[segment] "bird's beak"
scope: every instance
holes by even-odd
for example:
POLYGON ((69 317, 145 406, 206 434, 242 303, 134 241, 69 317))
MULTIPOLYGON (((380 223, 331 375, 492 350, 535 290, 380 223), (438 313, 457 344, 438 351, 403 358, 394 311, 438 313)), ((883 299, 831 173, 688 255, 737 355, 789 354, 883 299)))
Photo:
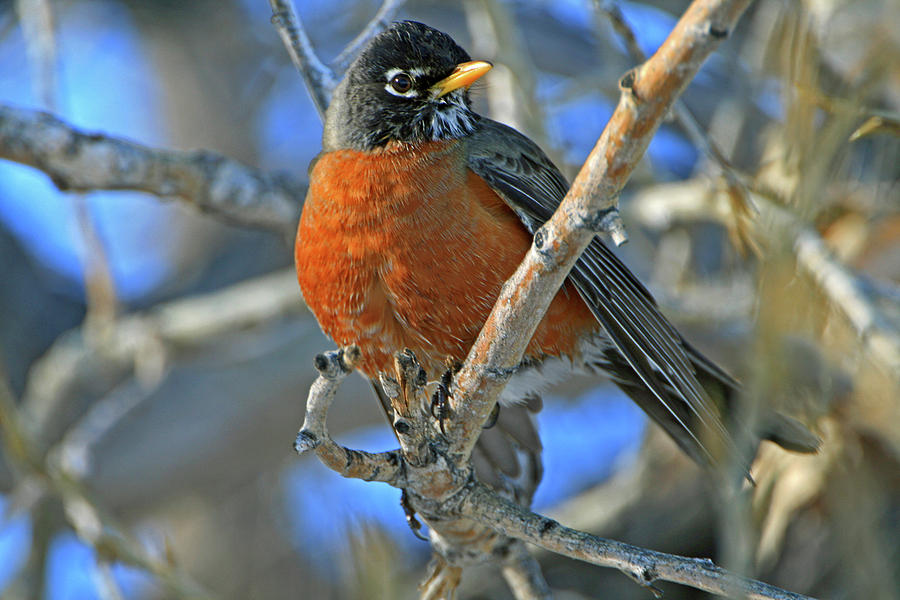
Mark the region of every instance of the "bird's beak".
POLYGON ((492 63, 484 61, 471 61, 459 64, 449 76, 433 85, 431 89, 434 93, 434 98, 439 98, 461 87, 468 87, 493 67, 492 63))

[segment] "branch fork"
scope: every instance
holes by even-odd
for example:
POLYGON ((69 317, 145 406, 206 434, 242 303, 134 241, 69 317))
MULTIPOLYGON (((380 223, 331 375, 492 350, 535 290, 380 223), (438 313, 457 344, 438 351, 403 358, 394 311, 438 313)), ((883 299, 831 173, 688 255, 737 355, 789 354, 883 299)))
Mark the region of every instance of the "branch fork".
MULTIPOLYGON (((449 454, 450 445, 432 413, 426 390, 428 386, 427 377, 412 352, 407 350, 396 355, 394 374, 382 376, 382 384, 393 410, 393 428, 400 444, 399 450, 374 454, 342 447, 332 440, 325 425, 328 409, 343 378, 350 373, 359 356, 359 348, 351 347, 318 355, 315 362, 319 375, 309 393, 306 418, 294 445, 300 454, 314 451, 321 461, 343 476, 384 482, 404 490, 404 507, 419 514, 429 527, 430 540, 435 553, 431 575, 422 585, 422 598, 449 598, 459 583, 463 567, 487 561, 500 562, 511 584, 529 591, 525 598, 549 598, 549 590, 535 562, 521 542, 472 517, 466 508, 474 491, 483 488, 482 493, 496 495, 476 481, 469 455, 449 454)), ((407 518, 418 536, 415 518, 409 513, 407 518)))
POLYGON ((314 363, 320 374, 309 392, 306 419, 294 445, 299 453, 314 452, 323 463, 344 476, 385 483, 404 490, 409 506, 429 525, 431 544, 436 553, 431 575, 422 586, 422 598, 450 598, 465 566, 488 561, 499 563, 518 598, 550 598, 550 592, 524 543, 533 544, 552 552, 602 566, 615 567, 638 583, 654 592, 653 582, 660 580, 674 581, 714 593, 730 596, 800 600, 808 598, 729 573, 707 559, 676 556, 648 550, 574 530, 519 505, 476 480, 468 453, 453 453, 452 441, 440 432, 427 401, 427 380, 413 353, 407 350, 395 356, 395 375, 382 377, 394 414, 393 426, 401 447, 391 452, 370 453, 343 447, 332 440, 324 423, 338 387, 359 358, 359 348, 352 347, 320 354, 314 363))

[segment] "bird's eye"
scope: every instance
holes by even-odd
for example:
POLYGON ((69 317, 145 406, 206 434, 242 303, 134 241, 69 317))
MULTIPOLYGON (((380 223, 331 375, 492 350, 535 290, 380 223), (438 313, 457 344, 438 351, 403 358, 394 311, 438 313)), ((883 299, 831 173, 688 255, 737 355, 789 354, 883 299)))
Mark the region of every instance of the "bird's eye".
POLYGON ((402 95, 407 92, 412 88, 413 82, 409 75, 405 73, 398 73, 391 78, 390 83, 391 88, 402 95))

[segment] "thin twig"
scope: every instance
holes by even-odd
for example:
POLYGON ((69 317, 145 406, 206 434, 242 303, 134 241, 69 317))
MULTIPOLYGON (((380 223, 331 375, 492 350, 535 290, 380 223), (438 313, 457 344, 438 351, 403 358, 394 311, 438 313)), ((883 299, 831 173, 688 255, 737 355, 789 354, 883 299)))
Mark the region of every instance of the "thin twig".
POLYGON ((169 562, 152 556, 118 526, 111 517, 99 508, 97 500, 89 496, 80 483, 60 466, 44 460, 37 437, 17 407, 3 377, 0 372, 0 436, 4 455, 12 464, 21 478, 36 477, 51 492, 61 500, 69 523, 79 537, 98 552, 104 558, 139 568, 153 575, 172 593, 178 597, 193 598, 210 598, 209 594, 186 574, 169 562))
POLYGON ((112 572, 112 565, 106 560, 99 560, 96 562, 95 575, 95 585, 101 600, 124 600, 125 597, 112 572))
POLYGON ((735 575, 715 565, 711 560, 677 556, 649 550, 612 540, 608 540, 568 528, 552 520, 524 509, 516 504, 499 497, 491 490, 479 484, 473 484, 461 507, 461 513, 490 525, 505 535, 528 542, 555 553, 602 566, 617 568, 642 585, 649 587, 657 580, 671 581, 724 596, 746 598, 754 600, 810 600, 808 596, 792 593, 765 583, 735 575))
POLYGON ((332 62, 334 72, 341 74, 345 72, 356 56, 369 41, 390 25, 405 0, 384 0, 381 6, 375 15, 357 37, 353 39, 332 62))
POLYGON ((87 308, 83 326, 85 330, 102 338, 110 334, 110 328, 114 322, 118 310, 118 301, 108 254, 94 224, 94 219, 84 194, 72 194, 75 207, 75 217, 83 241, 84 251, 81 258, 87 308))
POLYGON ((320 117, 324 120, 325 111, 330 102, 332 92, 338 83, 333 71, 320 60, 314 51, 302 23, 296 14, 291 0, 270 0, 272 11, 272 22, 279 34, 294 64, 301 74, 318 112, 320 117))
POLYGON ((368 481, 382 481, 396 487, 405 487, 405 482, 398 452, 371 453, 346 448, 334 442, 327 430, 326 423, 328 410, 343 379, 352 372, 354 364, 359 359, 359 348, 353 347, 318 355, 314 362, 319 375, 311 387, 308 395, 305 420, 295 440, 295 449, 300 455, 313 450, 322 463, 343 476, 368 481))
POLYGON ((638 43, 636 35, 625 19, 617 3, 611 0, 594 0, 594 4, 595 8, 606 16, 614 30, 620 37, 628 53, 635 62, 640 63, 646 61, 646 56, 638 43))
MULTIPOLYGON (((153 385, 133 386, 128 382, 115 387, 107 394, 91 403, 85 415, 73 424, 67 431, 60 442, 49 451, 69 474, 83 479, 90 474, 93 468, 93 451, 95 446, 129 414, 151 397, 157 386, 153 385)), ((162 369, 156 380, 162 380, 162 369)))
POLYGON ((32 70, 35 94, 45 108, 53 109, 57 107, 58 90, 57 79, 58 66, 56 38, 54 32, 54 24, 53 11, 49 0, 17 0, 15 6, 23 32, 27 58, 32 70))

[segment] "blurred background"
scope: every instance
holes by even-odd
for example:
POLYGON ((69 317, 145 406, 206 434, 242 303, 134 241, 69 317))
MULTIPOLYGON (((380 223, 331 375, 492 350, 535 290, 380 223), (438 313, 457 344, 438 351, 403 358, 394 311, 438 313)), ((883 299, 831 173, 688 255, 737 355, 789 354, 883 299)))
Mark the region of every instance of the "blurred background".
MULTIPOLYGON (((706 557, 753 577, 820 598, 900 598, 900 32, 897 0, 760 0, 687 89, 680 118, 664 123, 620 202, 630 241, 620 251, 690 340, 745 381, 749 396, 797 416, 824 438, 820 454, 800 457, 764 445, 754 469, 756 487, 721 498, 713 483, 608 382, 577 378, 551 390, 539 419, 547 472, 534 506, 565 524, 656 550, 706 557)), ((310 457, 298 458, 290 447, 302 420, 314 354, 333 347, 304 308, 293 276, 290 229, 273 232, 227 224, 171 199, 135 192, 63 193, 39 170, 0 160, 0 373, 4 432, 0 481, 0 597, 49 599, 218 597, 227 598, 414 598, 431 551, 408 531, 394 488, 342 479, 310 457)), ((0 0, 0 106, 48 110, 77 128, 164 149, 207 149, 304 185, 307 164, 320 148, 321 122, 271 23, 265 0, 0 0)), ((617 79, 637 61, 608 15, 617 8, 647 54, 658 47, 688 3, 681 0, 606 3, 586 0, 408 0, 397 13, 447 31, 474 55, 497 65, 475 93, 478 109, 531 135, 571 177, 589 152, 617 102, 617 79)), ((320 58, 329 62, 374 17, 380 3, 367 0, 300 0, 296 6, 320 58)), ((366 383, 355 375, 343 385, 330 416, 331 433, 343 444, 372 451, 390 449, 393 440, 366 383)), ((651 595, 617 572, 538 553, 545 575, 560 598, 647 598, 651 595)), ((510 597, 496 569, 467 570, 459 593, 462 598, 510 597)), ((660 582, 667 598, 702 598, 701 592, 660 582)))

